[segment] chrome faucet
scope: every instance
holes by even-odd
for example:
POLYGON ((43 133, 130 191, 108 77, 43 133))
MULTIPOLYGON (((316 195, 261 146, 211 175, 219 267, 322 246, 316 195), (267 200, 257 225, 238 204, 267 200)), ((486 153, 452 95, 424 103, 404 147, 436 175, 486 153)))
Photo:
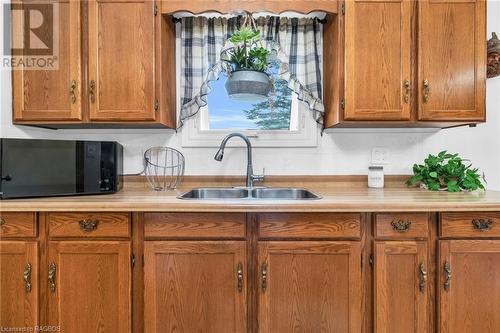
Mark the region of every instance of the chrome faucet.
POLYGON ((217 161, 222 161, 225 147, 228 141, 233 137, 238 137, 245 141, 247 148, 247 169, 246 188, 253 188, 253 181, 264 181, 264 175, 257 175, 253 174, 252 153, 252 148, 250 140, 244 135, 239 133, 231 133, 225 137, 222 141, 219 149, 213 158, 217 161))

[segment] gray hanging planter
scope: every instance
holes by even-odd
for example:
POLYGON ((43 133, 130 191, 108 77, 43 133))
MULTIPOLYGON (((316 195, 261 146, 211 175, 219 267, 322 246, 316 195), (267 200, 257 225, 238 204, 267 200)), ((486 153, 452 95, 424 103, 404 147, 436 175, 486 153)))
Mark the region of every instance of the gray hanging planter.
POLYGON ((234 71, 231 72, 225 84, 226 89, 229 97, 234 100, 249 102, 261 101, 267 99, 272 89, 272 81, 267 73, 260 71, 243 69, 234 71))

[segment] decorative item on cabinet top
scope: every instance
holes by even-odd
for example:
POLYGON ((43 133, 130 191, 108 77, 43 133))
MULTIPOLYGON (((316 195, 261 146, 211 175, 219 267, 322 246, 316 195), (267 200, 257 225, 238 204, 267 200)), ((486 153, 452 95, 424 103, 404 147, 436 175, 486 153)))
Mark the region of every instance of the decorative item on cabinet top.
POLYGON ((493 31, 492 38, 487 42, 488 48, 487 71, 487 77, 492 78, 500 75, 500 41, 498 38, 497 34, 493 31))

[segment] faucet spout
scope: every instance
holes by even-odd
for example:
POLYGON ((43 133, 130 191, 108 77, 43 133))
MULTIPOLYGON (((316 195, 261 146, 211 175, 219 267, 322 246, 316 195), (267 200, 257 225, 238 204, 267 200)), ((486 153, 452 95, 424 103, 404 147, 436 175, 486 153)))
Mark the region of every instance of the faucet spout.
POLYGON ((259 175, 254 175, 253 173, 252 150, 252 146, 250 140, 244 135, 240 133, 231 133, 224 138, 221 143, 219 149, 213 158, 217 161, 222 161, 224 154, 224 150, 228 141, 234 137, 238 137, 242 139, 246 143, 247 149, 247 168, 246 183, 246 187, 250 188, 253 187, 253 182, 257 180, 263 180, 264 177, 259 175))

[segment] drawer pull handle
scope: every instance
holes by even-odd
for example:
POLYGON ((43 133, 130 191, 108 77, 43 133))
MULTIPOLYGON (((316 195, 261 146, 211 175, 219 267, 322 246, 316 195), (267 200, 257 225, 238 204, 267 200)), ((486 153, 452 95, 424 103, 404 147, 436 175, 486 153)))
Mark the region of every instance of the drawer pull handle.
POLYGON ((5 219, 1 218, 0 219, 0 227, 1 227, 5 226, 6 222, 5 219))
POLYGON ((78 222, 81 230, 84 232, 91 232, 96 230, 100 222, 98 221, 100 220, 83 219, 85 220, 81 220, 78 222))
POLYGON ((391 226, 392 226, 394 231, 401 233, 404 233, 409 231, 412 221, 399 220, 395 220, 391 222, 391 226))
POLYGON ((239 262, 237 266, 237 288, 240 293, 243 291, 243 281, 244 277, 243 272, 243 266, 241 262, 239 262))
POLYGON ((451 266, 449 262, 447 261, 445 261, 443 266, 444 270, 445 281, 443 286, 445 291, 449 291, 451 282, 452 274, 451 266))
POLYGON ((265 293, 267 289, 268 270, 267 264, 265 263, 263 263, 261 269, 262 279, 262 283, 261 288, 262 286, 262 292, 265 293))
POLYGON ((420 292, 424 293, 427 283, 427 271, 425 266, 424 263, 420 263, 419 267, 420 279, 419 288, 420 292))
POLYGON ((473 219, 472 222, 473 225, 476 230, 483 231, 487 231, 491 230, 493 225, 493 221, 489 219, 473 219))
POLYGON ((48 275, 48 282, 50 291, 53 293, 56 291, 56 283, 55 279, 56 273, 56 264, 52 262, 49 266, 48 275))
POLYGON ((32 288, 32 284, 31 280, 32 274, 32 268, 30 263, 25 264, 25 268, 23 274, 23 278, 25 286, 25 290, 27 293, 31 292, 32 288))

